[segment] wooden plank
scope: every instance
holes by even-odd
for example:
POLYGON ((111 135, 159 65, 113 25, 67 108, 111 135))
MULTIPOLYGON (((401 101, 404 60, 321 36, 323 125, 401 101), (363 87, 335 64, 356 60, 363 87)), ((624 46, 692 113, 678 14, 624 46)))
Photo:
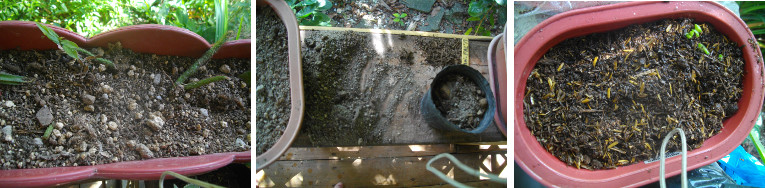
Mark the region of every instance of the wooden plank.
MULTIPOLYGON (((443 185, 444 182, 427 170, 425 166, 433 156, 426 156, 422 157, 406 157, 384 158, 358 159, 318 160, 290 161, 277 161, 264 169, 256 173, 256 184, 261 187, 282 187, 313 186, 328 187, 342 181, 345 187, 365 187, 386 185, 400 187, 443 185)), ((484 161, 488 158, 495 160, 500 156, 504 159, 508 158, 506 152, 500 151, 492 152, 460 154, 452 154, 463 163, 474 169, 489 169, 489 173, 498 174, 503 171, 508 161, 503 160, 503 165, 496 165, 485 166, 484 161)), ((446 159, 439 159, 432 165, 449 176, 460 182, 481 182, 480 178, 469 175, 457 168, 446 159)))
POLYGON ((450 153, 456 151, 452 145, 444 144, 439 145, 415 145, 393 146, 365 146, 343 147, 304 148, 296 147, 289 148, 278 160, 306 160, 329 159, 350 159, 363 158, 361 159, 380 157, 402 157, 425 156, 433 156, 442 153, 450 153))
MULTIPOLYGON (((468 186, 474 187, 489 188, 502 188, 507 187, 507 185, 485 180, 481 181, 475 182, 460 182, 468 186)), ((442 185, 422 186, 418 186, 418 188, 448 188, 455 187, 448 184, 447 184, 442 185)))
MULTIPOLYGON (((377 135, 366 137, 342 137, 331 140, 313 139, 325 135, 348 135, 345 132, 329 130, 318 135, 313 135, 304 131, 299 133, 292 145, 294 147, 356 146, 405 145, 416 144, 420 145, 466 143, 486 142, 497 143, 506 143, 507 139, 493 123, 484 132, 479 134, 449 133, 434 129, 426 124, 419 111, 419 103, 422 97, 428 91, 430 82, 439 70, 431 66, 415 63, 412 67, 418 69, 421 73, 414 75, 412 80, 416 90, 406 91, 395 91, 405 93, 400 97, 389 97, 385 99, 396 98, 396 103, 381 99, 383 106, 375 110, 379 112, 390 111, 395 113, 391 116, 381 116, 374 131, 377 135)), ((377 40, 386 41, 384 45, 384 51, 389 52, 407 51, 413 53, 415 60, 425 58, 421 56, 433 49, 420 49, 415 46, 415 41, 419 36, 400 37, 394 34, 361 33, 373 35, 377 40)), ((488 41, 474 41, 470 40, 470 66, 482 73, 484 77, 488 77, 487 55, 488 41)), ((368 63, 372 66, 385 63, 394 64, 401 64, 397 58, 387 58, 382 56, 371 58, 368 63)), ((317 31, 303 30, 300 35, 308 36, 317 31)), ((375 48, 371 42, 369 48, 375 48)), ((394 91, 387 91, 393 95, 394 91)), ((398 89, 394 87, 392 90, 398 89)))
POLYGON ((382 157, 405 157, 428 156, 434 156, 443 153, 477 153, 494 151, 507 152, 506 146, 501 148, 495 145, 485 148, 481 148, 477 145, 460 145, 441 144, 437 145, 410 145, 388 146, 363 146, 341 147, 320 147, 316 148, 296 147, 289 148, 278 160, 291 160, 295 161, 300 160, 344 159, 362 159, 382 157))

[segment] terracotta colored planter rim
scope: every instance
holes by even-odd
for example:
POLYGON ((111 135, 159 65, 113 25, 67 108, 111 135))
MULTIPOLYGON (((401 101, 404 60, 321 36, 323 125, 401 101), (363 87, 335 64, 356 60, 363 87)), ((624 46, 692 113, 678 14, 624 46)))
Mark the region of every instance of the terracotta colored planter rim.
MULTIPOLYGON (((515 47, 515 69, 514 73, 515 89, 514 98, 515 102, 514 109, 515 125, 514 129, 515 151, 515 162, 532 177, 546 186, 574 187, 578 186, 595 187, 600 186, 609 187, 640 186, 659 180, 659 163, 639 163, 607 170, 589 170, 568 166, 546 151, 536 140, 527 127, 523 117, 523 99, 527 78, 536 63, 550 48, 566 39, 594 33, 614 30, 633 24, 639 24, 669 18, 693 18, 695 22, 706 22, 714 26, 716 30, 742 46, 745 60, 742 98, 738 101, 739 111, 731 117, 725 120, 722 131, 704 142, 702 146, 688 153, 688 171, 716 161, 730 152, 743 141, 753 126, 763 102, 763 67, 759 49, 756 44, 750 45, 747 41, 755 38, 744 22, 723 6, 712 2, 629 2, 588 8, 566 12, 549 18, 532 29, 515 47)), ((680 174, 680 156, 667 158, 667 177, 680 174)))
POLYGON ((284 1, 274 0, 269 0, 265 1, 259 0, 256 6, 264 6, 265 3, 272 8, 282 20, 287 30, 287 38, 288 52, 291 105, 290 114, 287 127, 285 129, 282 136, 277 141, 274 145, 265 152, 260 155, 256 155, 256 170, 262 169, 274 162, 288 149, 296 137, 302 123, 304 107, 303 79, 302 76, 300 39, 297 20, 291 9, 284 1))
POLYGON ((487 59, 489 62, 489 81, 491 89, 494 94, 497 107, 496 106, 494 121, 496 125, 504 136, 507 136, 506 118, 507 110, 507 95, 506 90, 508 86, 507 83, 506 54, 504 50, 506 49, 505 37, 507 29, 507 27, 504 32, 495 37, 490 43, 487 53, 487 59))
MULTIPOLYGON (((242 163, 251 161, 251 151, 235 152, 217 153, 198 156, 163 158, 120 162, 90 166, 41 168, 35 169, 22 169, 0 170, 0 187, 42 187, 59 185, 96 178, 142 180, 159 179, 161 173, 170 170, 185 175, 193 175, 208 172, 219 168, 234 162, 242 163)), ((88 39, 68 30, 59 27, 47 25, 60 36, 74 42, 83 47, 108 47, 108 43, 120 41, 124 48, 148 53, 159 48, 167 48, 171 45, 175 45, 173 50, 161 51, 160 55, 169 55, 198 57, 212 46, 198 35, 185 29, 171 26, 157 25, 139 25, 126 27, 103 33, 88 39), (150 34, 154 34, 166 38, 160 39, 150 34), (122 41, 139 41, 135 43, 126 43, 122 41)), ((41 33, 34 22, 22 21, 0 21, 0 50, 16 49, 25 50, 48 50, 57 49, 56 45, 41 33)), ((250 39, 227 41, 212 58, 250 58, 251 44, 250 39)))

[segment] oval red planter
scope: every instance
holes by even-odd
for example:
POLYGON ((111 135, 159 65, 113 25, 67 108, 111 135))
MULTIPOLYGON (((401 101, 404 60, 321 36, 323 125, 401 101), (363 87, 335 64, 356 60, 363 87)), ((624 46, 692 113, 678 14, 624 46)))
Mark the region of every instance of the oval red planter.
MULTIPOLYGON (((86 180, 103 178, 110 179, 143 180, 154 180, 159 179, 162 172, 170 170, 185 175, 193 175, 200 174, 214 170, 234 162, 251 162, 251 151, 208 154, 199 156, 164 158, 147 160, 122 162, 90 166, 0 170, 0 187, 48 187, 86 180)), ((140 25, 124 27, 97 35, 89 39, 62 28, 48 25, 60 36, 72 41, 83 47, 98 47, 107 48, 108 44, 119 41, 123 47, 137 52, 179 56, 199 57, 212 46, 198 35, 188 30, 172 26, 158 25, 140 25)), ((16 49, 25 50, 46 50, 57 49, 57 46, 43 35, 34 22, 20 21, 0 21, 0 50, 16 49)), ((212 58, 250 58, 251 44, 249 39, 226 42, 212 58)))
POLYGON ((289 72, 290 99, 291 101, 290 116, 286 127, 283 133, 274 145, 265 152, 256 156, 256 170, 260 170, 274 162, 287 150, 295 139, 302 123, 305 108, 301 58, 301 46, 297 19, 289 6, 284 1, 276 0, 257 0, 255 6, 269 6, 274 10, 285 26, 287 31, 288 60, 289 72))
MULTIPOLYGON (((760 49, 755 44, 751 45, 747 42, 755 38, 744 22, 723 6, 712 2, 629 2, 617 4, 587 8, 563 13, 549 18, 532 29, 515 47, 515 67, 514 71, 515 91, 514 95, 515 123, 514 132, 515 160, 521 168, 538 181, 546 186, 567 187, 635 187, 659 180, 659 163, 639 163, 607 170, 598 170, 592 171, 568 166, 546 151, 536 140, 527 127, 523 117, 523 99, 527 78, 538 60, 552 47, 566 39, 594 33, 615 30, 633 24, 639 24, 669 18, 693 18, 697 22, 708 22, 730 39, 743 46, 745 69, 742 98, 738 101, 739 111, 731 117, 723 122, 723 128, 720 133, 705 141, 701 147, 688 153, 688 171, 714 162, 729 153, 744 140, 752 128, 763 103, 763 67, 760 49)), ((667 158, 667 177, 680 174, 680 156, 667 158)))

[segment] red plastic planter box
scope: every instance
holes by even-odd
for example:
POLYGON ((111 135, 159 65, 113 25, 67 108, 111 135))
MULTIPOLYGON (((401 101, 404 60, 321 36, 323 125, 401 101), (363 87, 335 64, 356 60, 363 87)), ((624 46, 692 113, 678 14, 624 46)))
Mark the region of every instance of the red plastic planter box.
MULTIPOLYGON (((574 187, 610 187, 639 186, 659 180, 659 162, 634 164, 613 169, 592 171, 568 166, 546 151, 536 140, 527 127, 523 117, 523 99, 527 79, 535 64, 549 49, 566 39, 623 28, 629 25, 674 18, 691 18, 698 22, 706 22, 712 24, 717 30, 744 47, 745 69, 742 98, 738 101, 739 111, 724 122, 723 128, 720 133, 705 141, 701 147, 688 153, 688 169, 694 169, 714 162, 732 151, 741 143, 752 128, 763 103, 763 68, 760 48, 748 41, 756 39, 744 22, 723 6, 712 2, 630 2, 617 4, 587 8, 563 13, 549 18, 531 30, 515 47, 515 67, 514 71, 515 91, 514 95, 515 123, 514 139, 515 143, 515 160, 521 168, 538 181, 547 186, 574 187)), ((681 156, 667 158, 667 177, 679 174, 681 170, 681 156)))
MULTIPOLYGON (((42 187, 59 185, 91 179, 113 179, 152 180, 160 179, 161 172, 170 171, 185 175, 193 175, 200 174, 214 170, 234 162, 251 162, 251 151, 219 153, 197 156, 166 158, 123 162, 91 166, 27 169, 0 170, 0 187, 42 187)), ((119 41, 123 46, 136 52, 180 56, 199 57, 212 46, 198 35, 188 30, 172 26, 156 25, 137 25, 120 28, 100 34, 88 39, 68 30, 54 26, 50 26, 58 35, 85 47, 99 47, 106 48, 111 43, 119 41)), ((0 50, 16 49, 25 50, 46 50, 57 49, 56 45, 51 41, 43 36, 41 32, 33 22, 17 21, 0 21, 0 50)), ((251 50, 250 39, 226 42, 212 58, 249 58, 251 50)))

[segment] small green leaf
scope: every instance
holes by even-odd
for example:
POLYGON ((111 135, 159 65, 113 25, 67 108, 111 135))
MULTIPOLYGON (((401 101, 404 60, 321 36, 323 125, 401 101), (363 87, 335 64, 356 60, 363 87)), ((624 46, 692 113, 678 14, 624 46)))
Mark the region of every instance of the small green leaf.
POLYGON ((320 12, 316 12, 315 14, 314 12, 314 16, 313 19, 318 20, 320 22, 326 22, 330 21, 330 20, 329 16, 325 14, 320 12))
POLYGON ((400 17, 399 13, 393 13, 394 17, 398 17, 396 18, 400 17))
POLYGON ((468 12, 471 17, 478 17, 482 16, 485 11, 486 13, 486 7, 482 6, 482 4, 476 1, 472 1, 469 5, 468 12))
POLYGON ((0 72, 0 84, 9 85, 19 85, 23 83, 28 83, 29 81, 26 77, 9 74, 0 72))
POLYGON ((703 31, 701 27, 699 25, 695 24, 694 25, 694 30, 700 34, 704 32, 703 31))
POLYGON ((309 16, 315 12, 314 9, 315 11, 314 7, 310 6, 306 6, 308 7, 305 7, 296 13, 296 16, 299 18, 305 18, 309 16))
POLYGON ((47 128, 43 136, 42 137, 43 140, 47 140, 49 137, 53 129, 54 124, 52 122, 47 128))
POLYGON ((396 22, 400 22, 400 18, 394 18, 393 21, 396 22))
POLYGON ((406 17, 409 16, 405 13, 403 13, 401 17, 404 18, 402 17, 406 17))
POLYGON ((53 30, 46 26, 40 23, 36 23, 36 24, 43 34, 56 44, 60 46, 60 42, 59 37, 53 30))
POLYGON ((465 35, 470 35, 473 29, 474 28, 470 28, 466 31, 465 35))
POLYGON ((468 21, 478 21, 482 18, 478 17, 471 17, 466 20, 468 21))
POLYGON ((77 48, 79 48, 76 43, 73 42, 68 40, 62 40, 61 42, 61 46, 66 53, 70 56, 76 59, 80 59, 79 55, 77 52, 77 48))
POLYGON ((327 0, 318 0, 318 8, 317 6, 316 11, 322 11, 329 10, 333 5, 331 1, 327 0))

